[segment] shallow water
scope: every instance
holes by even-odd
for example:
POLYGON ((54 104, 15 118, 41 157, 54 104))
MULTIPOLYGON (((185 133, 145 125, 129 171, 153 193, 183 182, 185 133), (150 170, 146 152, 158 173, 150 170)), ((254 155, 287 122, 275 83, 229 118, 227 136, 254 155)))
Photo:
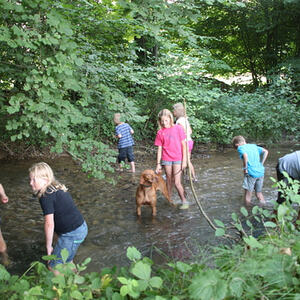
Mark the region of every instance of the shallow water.
MULTIPOLYGON (((152 219, 150 207, 142 207, 142 216, 139 220, 135 213, 135 193, 141 172, 147 168, 153 168, 155 164, 155 153, 151 155, 138 155, 136 166, 137 170, 135 177, 128 172, 113 175, 117 181, 117 185, 112 185, 104 181, 88 178, 70 158, 64 157, 52 161, 44 160, 52 166, 57 178, 67 186, 80 210, 84 216, 89 227, 89 235, 78 251, 75 262, 81 262, 88 257, 92 257, 92 262, 88 266, 88 271, 99 271, 104 267, 127 265, 126 250, 129 246, 134 246, 158 263, 164 262, 166 258, 183 260, 190 259, 195 255, 201 255, 201 246, 216 245, 225 241, 220 238, 215 238, 214 233, 200 212, 194 200, 189 182, 185 180, 185 186, 187 198, 191 205, 189 209, 182 211, 178 207, 172 207, 159 193, 157 208, 158 212, 156 217, 152 219)), ((24 161, 0 161, 0 181, 4 186, 10 202, 1 206, 2 225, 1 229, 8 246, 10 258, 12 262, 8 269, 15 273, 22 273, 29 267, 31 262, 35 260, 41 260, 41 256, 45 255, 43 225, 43 217, 38 200, 33 198, 29 184, 28 169, 34 162, 41 161, 36 159, 24 161)), ((238 157, 237 152, 232 149, 228 149, 223 152, 199 153, 194 153, 192 159, 199 181, 194 184, 197 196, 201 202, 206 213, 212 219, 218 219, 226 223, 230 223, 232 211, 239 214, 240 207, 244 205, 242 198, 243 192, 241 187, 242 177, 242 162, 238 157)), ((270 177, 276 178, 275 168, 278 158, 285 154, 299 149, 284 148, 284 146, 271 148, 265 165, 266 169, 263 193, 267 202, 266 206, 271 209, 271 201, 276 198, 276 192, 270 177)), ((174 190, 173 199, 176 203, 180 202, 179 198, 174 190)), ((258 203, 253 196, 253 205, 258 203)))

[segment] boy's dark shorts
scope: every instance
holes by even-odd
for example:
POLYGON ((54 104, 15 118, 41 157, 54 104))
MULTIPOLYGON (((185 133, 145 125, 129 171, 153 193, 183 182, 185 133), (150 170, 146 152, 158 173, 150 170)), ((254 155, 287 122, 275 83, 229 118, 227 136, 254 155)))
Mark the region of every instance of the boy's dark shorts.
POLYGON ((133 146, 128 146, 130 147, 121 148, 119 149, 118 162, 119 163, 123 161, 125 162, 126 157, 128 160, 128 162, 134 162, 133 146))

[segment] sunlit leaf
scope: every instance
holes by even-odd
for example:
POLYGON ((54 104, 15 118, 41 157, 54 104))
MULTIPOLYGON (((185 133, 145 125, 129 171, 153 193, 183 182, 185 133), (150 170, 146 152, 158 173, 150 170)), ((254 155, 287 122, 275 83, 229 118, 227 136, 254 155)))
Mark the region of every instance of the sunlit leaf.
POLYGON ((256 240, 253 236, 248 236, 250 237, 244 237, 243 240, 252 248, 263 248, 263 245, 256 240))

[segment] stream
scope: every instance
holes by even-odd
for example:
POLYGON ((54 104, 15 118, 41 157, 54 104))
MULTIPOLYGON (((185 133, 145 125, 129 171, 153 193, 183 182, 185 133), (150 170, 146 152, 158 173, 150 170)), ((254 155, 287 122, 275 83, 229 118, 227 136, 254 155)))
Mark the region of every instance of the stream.
MULTIPOLYGON (((137 218, 135 211, 135 194, 140 174, 144 169, 156 167, 155 151, 153 155, 137 153, 135 176, 128 172, 114 174, 116 185, 110 184, 103 180, 99 180, 89 177, 81 171, 79 166, 67 156, 52 160, 44 160, 51 166, 54 171, 56 178, 67 186, 77 205, 86 220, 89 227, 89 232, 85 241, 80 247, 75 258, 75 263, 79 263, 89 257, 93 260, 88 266, 87 271, 99 271, 105 267, 120 266, 129 264, 126 254, 126 249, 130 246, 134 246, 145 256, 149 257, 159 264, 173 259, 180 260, 188 260, 203 255, 203 247, 220 244, 224 240, 215 237, 214 232, 200 212, 194 199, 189 181, 184 180, 187 199, 191 205, 188 210, 180 210, 179 205, 172 207, 162 195, 158 192, 157 211, 157 216, 153 219, 150 207, 143 205, 141 218, 137 218)), ((34 163, 42 159, 33 159, 20 161, 6 160, 0 160, 0 181, 3 185, 9 198, 9 202, 1 205, 0 209, 2 220, 1 230, 6 241, 11 262, 8 268, 9 272, 21 274, 28 269, 32 261, 40 260, 45 253, 42 212, 38 200, 32 197, 32 192, 29 183, 28 169, 34 163)), ((192 160, 198 179, 194 184, 197 196, 201 202, 206 213, 212 220, 218 219, 227 224, 231 221, 231 215, 233 211, 240 215, 240 207, 244 206, 243 199, 242 180, 243 176, 242 163, 234 149, 226 149, 222 152, 193 153, 192 160)), ((274 147, 269 149, 269 155, 265 164, 266 169, 263 193, 267 202, 266 207, 272 209, 272 200, 276 199, 277 194, 270 177, 276 178, 275 168, 278 158, 289 152, 299 150, 281 146, 274 147)), ((174 190, 172 197, 175 203, 181 203, 177 194, 174 190)), ((252 201, 254 205, 258 203, 253 194, 252 201)))

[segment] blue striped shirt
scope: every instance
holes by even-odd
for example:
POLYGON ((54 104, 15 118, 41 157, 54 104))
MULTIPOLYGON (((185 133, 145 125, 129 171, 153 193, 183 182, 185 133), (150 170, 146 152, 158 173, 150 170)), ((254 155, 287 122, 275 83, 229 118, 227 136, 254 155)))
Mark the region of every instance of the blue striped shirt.
POLYGON ((119 138, 118 145, 118 149, 127 147, 132 146, 134 145, 134 141, 131 132, 133 130, 130 125, 126 123, 124 123, 117 125, 115 128, 116 135, 117 137, 120 133, 121 134, 121 138, 119 138))

